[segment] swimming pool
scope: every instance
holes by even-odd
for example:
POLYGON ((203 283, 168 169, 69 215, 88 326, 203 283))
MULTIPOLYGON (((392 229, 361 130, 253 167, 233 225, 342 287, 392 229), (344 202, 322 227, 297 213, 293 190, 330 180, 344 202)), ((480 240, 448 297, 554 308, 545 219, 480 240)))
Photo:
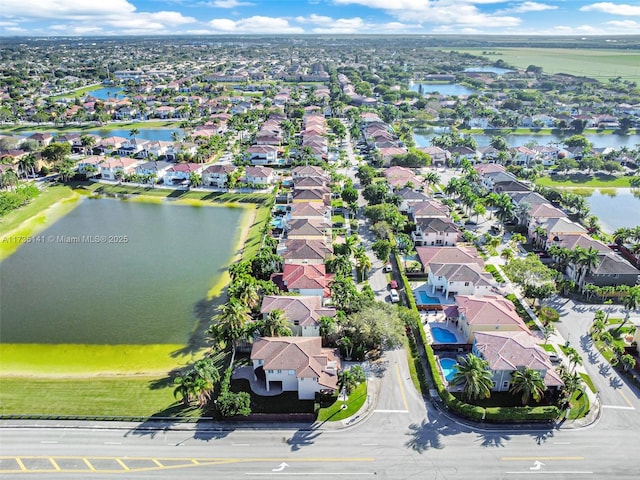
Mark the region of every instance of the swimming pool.
POLYGON ((455 334, 448 330, 440 327, 430 326, 431 333, 434 340, 439 343, 457 343, 457 338, 455 334))
POLYGON ((419 299, 421 304, 431 304, 436 305, 440 304, 440 300, 437 298, 429 296, 425 291, 421 290, 418 293, 419 299))
POLYGON ((458 363, 456 360, 448 358, 440 358, 439 361, 444 375, 447 382, 450 382, 457 371, 457 368, 454 366, 458 363))

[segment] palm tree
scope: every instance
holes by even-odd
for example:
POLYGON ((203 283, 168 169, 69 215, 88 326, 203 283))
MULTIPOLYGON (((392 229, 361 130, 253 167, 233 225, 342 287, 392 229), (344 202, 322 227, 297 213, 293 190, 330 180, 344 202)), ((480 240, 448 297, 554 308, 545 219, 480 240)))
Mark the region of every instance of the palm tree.
POLYGON ((201 176, 197 173, 195 172, 191 172, 189 176, 189 180, 190 186, 196 188, 202 185, 202 180, 201 176))
POLYGON ((626 324, 630 317, 630 313, 638 309, 640 305, 640 287, 632 287, 628 292, 622 299, 623 304, 625 311, 625 316, 623 321, 617 329, 619 330, 626 324))
POLYGON ((140 130, 139 129, 134 127, 129 132, 129 134, 130 138, 135 139, 135 136, 140 134, 140 130))
POLYGON ((194 377, 189 373, 187 374, 180 374, 174 378, 174 382, 175 388, 173 394, 175 398, 179 397, 182 399, 183 405, 188 406, 194 396, 194 377))
POLYGON ((564 385, 563 390, 567 398, 571 398, 574 392, 581 388, 582 383, 582 379, 578 373, 570 373, 564 368, 560 371, 560 375, 564 385))
POLYGON ((540 248, 544 245, 544 241, 542 240, 546 240, 547 236, 547 231, 541 226, 536 226, 534 230, 535 237, 534 239, 534 243, 540 248))
POLYGON ((569 364, 572 368, 572 373, 575 369, 577 365, 582 365, 582 358, 576 349, 572 347, 567 347, 565 351, 565 353, 567 356, 569 360, 569 364))
POLYGON ((253 310, 259 305, 260 301, 259 287, 256 281, 251 275, 244 274, 235 278, 234 278, 228 289, 227 295, 231 298, 236 298, 250 309, 253 310))
POLYGON ((8 169, 1 175, 0 180, 0 185, 7 188, 9 190, 11 190, 13 186, 17 185, 19 178, 16 172, 12 169, 8 169))
POLYGON ((456 365, 457 370, 452 379, 450 384, 457 385, 464 384, 463 391, 463 395, 469 399, 484 398, 489 398, 494 385, 491 372, 487 361, 473 354, 470 354, 465 357, 460 356, 456 365))
POLYGON ((631 355, 627 354, 623 355, 622 354, 621 360, 620 358, 622 364, 625 371, 635 368, 636 362, 635 358, 631 355))
POLYGON ((290 323, 286 317, 284 311, 279 309, 274 309, 268 313, 268 314, 260 323, 258 328, 262 336, 271 337, 290 336, 294 335, 290 327, 290 323))
POLYGON ((547 387, 546 386, 543 378, 539 371, 527 367, 523 367, 513 372, 512 375, 511 386, 509 391, 513 394, 521 394, 522 404, 526 406, 530 398, 533 398, 535 402, 539 402, 542 398, 547 387))
POLYGON ((356 256, 356 267, 360 275, 362 280, 367 280, 367 275, 370 270, 372 266, 371 260, 367 254, 356 256))
POLYGON ((234 352, 240 339, 244 337, 246 332, 247 326, 251 319, 248 308, 239 300, 235 298, 231 298, 228 302, 219 308, 219 313, 213 317, 213 323, 209 330, 209 334, 219 341, 224 341, 234 352))
POLYGON ((599 263, 599 252, 594 248, 590 246, 588 250, 578 246, 574 249, 574 253, 572 253, 572 259, 579 270, 579 274, 577 280, 579 286, 583 287, 586 278, 590 273, 599 263))
POLYGON ((431 185, 435 185, 440 183, 440 176, 435 172, 429 172, 424 175, 424 180, 427 186, 427 193, 429 193, 430 187, 431 185))
POLYGON ((80 137, 81 146, 83 147, 84 154, 87 155, 87 151, 96 144, 96 140, 93 136, 84 134, 80 137))

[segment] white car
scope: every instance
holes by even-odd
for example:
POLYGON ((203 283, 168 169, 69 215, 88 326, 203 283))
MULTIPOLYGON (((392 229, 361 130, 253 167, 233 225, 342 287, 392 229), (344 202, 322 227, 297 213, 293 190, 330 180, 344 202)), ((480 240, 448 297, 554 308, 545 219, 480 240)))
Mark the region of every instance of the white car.
POLYGON ((398 303, 400 300, 400 298, 397 290, 395 289, 391 289, 390 292, 390 298, 392 303, 398 303))
POLYGON ((383 271, 386 273, 388 273, 392 271, 392 266, 390 262, 387 262, 384 267, 383 271))

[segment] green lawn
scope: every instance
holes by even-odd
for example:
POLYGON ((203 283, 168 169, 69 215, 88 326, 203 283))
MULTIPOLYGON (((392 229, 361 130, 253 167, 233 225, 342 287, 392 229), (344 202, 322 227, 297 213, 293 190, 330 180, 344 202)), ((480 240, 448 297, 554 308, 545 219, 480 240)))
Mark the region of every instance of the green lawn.
POLYGON ((555 347, 551 344, 547 343, 548 344, 540 344, 541 347, 546 351, 550 353, 556 353, 555 347))
POLYGON ((585 393, 578 389, 572 396, 570 400, 572 406, 568 419, 573 420, 584 417, 588 413, 590 406, 588 397, 585 393))
POLYGON ((588 374, 584 373, 579 373, 580 376, 585 383, 588 387, 594 394, 598 392, 592 380, 588 374))
POLYGON ((357 386, 349 396, 346 403, 347 407, 346 409, 342 409, 343 402, 338 400, 328 407, 320 409, 318 416, 318 421, 322 422, 327 421, 339 421, 351 417, 357 413, 367 400, 367 385, 365 381, 357 386))
POLYGON ((124 129, 125 130, 148 128, 178 128, 181 122, 176 121, 154 120, 155 121, 113 123, 98 125, 94 123, 89 123, 82 125, 53 125, 49 124, 39 125, 4 125, 0 128, 0 132, 7 134, 19 134, 23 132, 29 132, 38 131, 62 133, 67 132, 91 132, 99 130, 107 131, 124 129))
POLYGON ((538 185, 548 187, 562 187, 569 188, 573 187, 590 188, 606 187, 615 188, 630 188, 630 176, 620 176, 618 177, 610 175, 598 173, 594 175, 580 174, 563 175, 559 175, 554 178, 545 176, 540 178, 534 182, 538 185))
POLYGON ((13 378, 0 377, 0 414, 71 416, 132 416, 136 417, 163 416, 199 416, 199 409, 184 409, 178 404, 173 396, 173 385, 160 376, 137 377, 122 376, 122 377, 67 379, 13 378))
POLYGON ((508 64, 524 69, 531 65, 542 66, 544 73, 565 73, 580 76, 587 76, 605 82, 610 78, 620 76, 625 79, 640 83, 640 72, 637 67, 640 63, 640 52, 632 50, 603 50, 583 48, 537 48, 516 47, 512 48, 489 48, 461 49, 457 51, 488 57, 492 61, 502 60, 508 64), (483 51, 488 52, 483 55, 483 51))

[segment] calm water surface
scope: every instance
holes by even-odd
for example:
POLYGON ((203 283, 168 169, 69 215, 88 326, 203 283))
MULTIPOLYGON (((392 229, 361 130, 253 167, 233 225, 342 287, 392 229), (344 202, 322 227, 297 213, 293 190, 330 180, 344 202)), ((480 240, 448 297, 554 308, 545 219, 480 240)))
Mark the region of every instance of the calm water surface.
POLYGON ((430 83, 415 83, 408 86, 410 90, 418 92, 421 85, 422 86, 422 90, 425 95, 429 93, 435 92, 442 95, 453 96, 470 95, 478 92, 475 90, 462 85, 456 84, 430 83))
MULTIPOLYGON (((585 137, 596 147, 601 148, 608 147, 619 148, 623 146, 633 148, 640 143, 640 135, 636 134, 625 135, 605 134, 585 134, 585 137)), ((542 134, 538 135, 534 134, 508 134, 503 136, 510 146, 521 146, 530 142, 534 142, 539 145, 546 145, 553 142, 562 143, 563 138, 569 138, 571 134, 564 136, 552 134, 542 134)), ((414 138, 417 146, 429 146, 432 138, 443 133, 442 129, 435 130, 421 130, 414 132, 414 138)), ((492 135, 482 134, 472 134, 479 146, 486 146, 490 144, 492 135)))
POLYGON ((101 100, 105 100, 108 98, 115 98, 116 94, 120 98, 124 97, 123 93, 123 89, 121 87, 114 86, 110 87, 105 87, 88 92, 87 95, 101 100))
POLYGON ((0 282, 2 289, 0 336, 3 343, 171 344, 184 344, 197 323, 196 309, 206 297, 208 291, 219 278, 233 251, 243 210, 218 207, 197 207, 129 202, 112 199, 86 199, 71 212, 42 233, 45 243, 27 243, 0 264, 0 282), (108 242, 91 243, 82 240, 82 236, 105 236, 108 242), (128 236, 127 243, 108 243, 109 236, 121 237, 128 236), (61 237, 80 237, 79 243, 65 242, 61 237))
MULTIPOLYGON (((136 136, 136 138, 150 140, 173 141, 173 132, 177 132, 182 139, 183 132, 182 129, 176 128, 143 128, 138 128, 139 132, 136 136)), ((70 133, 88 133, 98 135, 104 138, 112 136, 117 136, 131 139, 130 134, 131 129, 93 129, 80 132, 67 132, 70 133)), ((21 136, 27 137, 34 133, 34 131, 21 132, 21 136)), ((55 131, 49 132, 55 136, 64 134, 55 131)))
POLYGON ((635 197, 634 193, 631 189, 623 188, 609 189, 594 190, 586 199, 590 207, 591 213, 597 216, 600 220, 601 226, 605 232, 611 233, 618 228, 627 227, 635 227, 640 225, 640 197, 637 192, 635 197))

